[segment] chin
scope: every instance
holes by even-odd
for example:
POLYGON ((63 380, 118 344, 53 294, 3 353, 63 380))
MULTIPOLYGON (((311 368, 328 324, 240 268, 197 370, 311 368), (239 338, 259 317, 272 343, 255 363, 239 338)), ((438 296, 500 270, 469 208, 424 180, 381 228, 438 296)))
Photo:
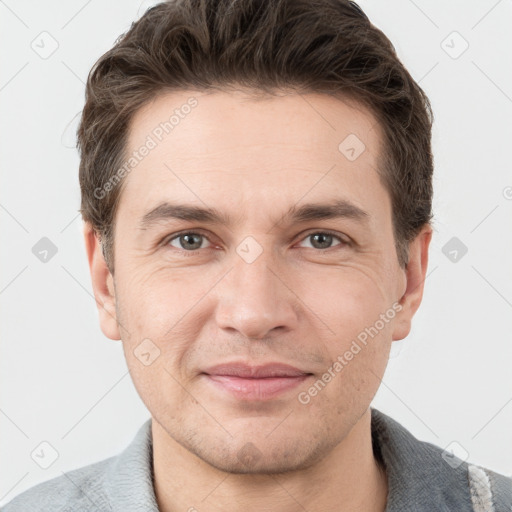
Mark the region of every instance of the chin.
POLYGON ((329 446, 314 446, 310 443, 291 440, 288 436, 285 440, 276 438, 272 444, 267 440, 255 443, 248 441, 233 447, 233 445, 226 447, 223 452, 213 452, 209 450, 202 450, 198 447, 189 447, 190 451, 212 467, 224 472, 234 474, 247 474, 256 475, 283 474, 309 468, 319 461, 329 450, 329 446))

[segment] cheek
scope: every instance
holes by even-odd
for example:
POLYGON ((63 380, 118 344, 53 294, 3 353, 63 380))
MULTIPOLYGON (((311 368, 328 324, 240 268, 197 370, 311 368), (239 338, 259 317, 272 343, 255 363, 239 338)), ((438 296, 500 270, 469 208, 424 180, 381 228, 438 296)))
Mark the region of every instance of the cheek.
POLYGON ((309 402, 311 415, 341 418, 361 417, 375 396, 386 368, 391 344, 391 320, 387 323, 379 319, 379 308, 374 308, 369 316, 368 310, 358 315, 351 311, 352 316, 333 324, 337 330, 337 337, 325 343, 328 349, 328 360, 323 372, 319 374, 309 388, 303 390, 301 403, 309 402))
POLYGON ((391 342, 393 322, 396 315, 396 311, 385 294, 385 283, 374 274, 351 268, 339 272, 336 277, 323 280, 324 285, 313 293, 310 291, 305 301, 309 307, 323 322, 317 324, 325 327, 321 338, 326 349, 326 359, 325 378, 329 383, 316 406, 323 407, 327 402, 337 409, 339 413, 350 410, 354 400, 361 404, 372 399, 378 388, 387 364, 391 342))
POLYGON ((200 338, 200 332, 207 319, 207 310, 199 304, 211 287, 208 280, 194 279, 177 272, 172 273, 168 271, 134 272, 116 290, 118 301, 118 319, 122 326, 122 336, 124 352, 130 370, 141 384, 150 386, 157 382, 172 384, 172 380, 166 370, 180 382, 184 382, 187 377, 185 360, 196 340, 200 338), (151 371, 142 364, 151 362, 151 371))
POLYGON ((159 269, 148 269, 142 266, 125 269, 119 277, 119 285, 116 290, 118 296, 119 308, 125 322, 132 326, 129 330, 148 337, 155 336, 161 336, 162 332, 171 328, 173 324, 178 322, 193 294, 193 286, 189 288, 190 293, 183 294, 183 280, 178 277, 180 273, 163 272, 159 269))
POLYGON ((179 375, 176 374, 175 368, 171 367, 165 358, 163 353, 149 365, 146 365, 132 355, 128 356, 125 345, 125 353, 130 371, 131 378, 140 398, 152 415, 161 416, 167 419, 164 421, 171 421, 179 417, 191 401, 196 402, 192 395, 184 391, 188 386, 179 375))
POLYGON ((378 320, 381 313, 385 313, 391 306, 383 290, 383 284, 373 275, 352 268, 339 270, 323 277, 319 282, 320 286, 312 287, 310 279, 302 285, 302 296, 310 311, 323 321, 327 336, 341 341, 354 338, 366 327, 370 327, 378 320))

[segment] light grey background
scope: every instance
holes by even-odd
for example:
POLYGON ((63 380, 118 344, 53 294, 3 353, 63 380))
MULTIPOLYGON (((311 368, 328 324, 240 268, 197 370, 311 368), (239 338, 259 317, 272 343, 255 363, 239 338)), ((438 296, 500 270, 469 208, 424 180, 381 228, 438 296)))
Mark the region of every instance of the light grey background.
MULTIPOLYGON (((120 343, 106 339, 100 331, 81 232, 77 152, 73 148, 76 117, 83 105, 84 82, 92 65, 152 2, 80 0, 47 2, 2 0, 0 6, 1 73, 0 78, 2 179, 0 197, 0 219, 2 231, 0 290, 1 311, 0 406, 0 505, 37 483, 120 452, 130 441, 148 414, 129 378, 120 343), (31 252, 35 244, 47 236, 58 250, 45 264, 31 252), (49 442, 59 457, 45 470, 36 463, 50 465, 54 451, 40 442, 49 442)), ((408 339, 397 342, 381 387, 373 405, 397 419, 417 437, 450 449, 476 463, 512 476, 512 263, 512 175, 510 162, 512 99, 512 4, 510 0, 455 1, 435 0, 360 0, 371 20, 388 35, 408 69, 430 97, 436 118, 433 139, 435 158, 435 229, 424 298, 408 339), (448 243, 454 236, 467 247, 467 254, 455 253, 448 243)))

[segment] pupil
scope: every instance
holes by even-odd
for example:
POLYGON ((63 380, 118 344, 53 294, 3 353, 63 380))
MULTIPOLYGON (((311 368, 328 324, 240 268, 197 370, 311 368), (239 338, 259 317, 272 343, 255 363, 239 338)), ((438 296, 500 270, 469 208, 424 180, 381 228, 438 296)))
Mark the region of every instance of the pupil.
MULTIPOLYGON (((182 237, 186 242, 186 244, 192 243, 190 244, 194 245, 193 239, 194 237, 194 235, 188 234, 184 234, 186 235, 182 235, 182 237), (192 241, 189 240, 192 239, 192 241)), ((200 241, 199 243, 199 247, 201 245, 200 241)), ((196 237, 197 238, 198 238, 197 234, 196 237)), ((197 245, 197 244, 198 243, 194 244, 197 245)), ((193 247, 196 248, 198 247, 193 247)))
MULTIPOLYGON (((315 240, 320 237, 320 239, 324 238, 324 245, 325 243, 325 239, 327 242, 327 246, 331 245, 328 243, 331 241, 332 237, 331 235, 325 234, 317 234, 312 236, 316 239, 315 240)), ((319 245, 323 245, 321 241, 319 245)))

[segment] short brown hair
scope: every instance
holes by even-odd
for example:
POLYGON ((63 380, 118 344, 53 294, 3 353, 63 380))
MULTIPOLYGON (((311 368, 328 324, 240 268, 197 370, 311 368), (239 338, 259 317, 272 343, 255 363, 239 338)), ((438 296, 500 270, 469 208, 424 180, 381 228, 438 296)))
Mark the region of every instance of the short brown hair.
POLYGON ((86 85, 86 100, 77 134, 80 157, 81 212, 84 221, 90 222, 102 243, 103 253, 110 271, 114 271, 114 236, 115 216, 124 180, 115 179, 116 173, 123 164, 130 122, 137 110, 164 91, 183 90, 228 90, 232 85, 270 94, 274 91, 289 89, 302 93, 312 92, 341 95, 355 100, 369 109, 378 121, 384 135, 383 148, 379 163, 379 177, 391 197, 394 237, 399 264, 405 268, 408 262, 409 243, 431 219, 433 160, 431 149, 432 110, 427 96, 404 67, 389 39, 371 23, 356 3, 345 0, 176 0, 163 2, 149 9, 93 66, 86 85))

